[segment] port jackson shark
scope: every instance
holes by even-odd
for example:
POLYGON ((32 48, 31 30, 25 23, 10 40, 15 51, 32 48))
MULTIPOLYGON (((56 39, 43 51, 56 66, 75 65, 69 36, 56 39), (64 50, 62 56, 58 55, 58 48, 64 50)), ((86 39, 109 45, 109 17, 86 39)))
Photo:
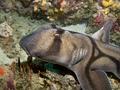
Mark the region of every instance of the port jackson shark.
POLYGON ((76 32, 69 31, 56 27, 58 26, 52 25, 44 26, 40 28, 38 28, 38 30, 22 38, 20 42, 20 45, 25 51, 28 55, 29 56, 33 57, 37 57, 41 58, 47 62, 60 65, 65 67, 71 70, 75 74, 80 85, 83 90, 111 90, 111 87, 109 81, 107 77, 106 72, 111 72, 114 74, 120 79, 120 47, 113 45, 109 43, 109 35, 111 28, 112 30, 113 21, 110 19, 106 21, 102 28, 95 33, 91 36, 90 36, 76 32))

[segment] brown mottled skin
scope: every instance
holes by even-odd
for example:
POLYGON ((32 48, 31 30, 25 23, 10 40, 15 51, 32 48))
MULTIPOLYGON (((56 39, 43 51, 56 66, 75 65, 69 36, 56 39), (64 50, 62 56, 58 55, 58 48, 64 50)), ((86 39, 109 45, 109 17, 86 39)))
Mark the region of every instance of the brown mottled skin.
POLYGON ((108 20, 101 29, 97 32, 91 37, 83 34, 69 31, 58 28, 52 25, 50 26, 45 26, 40 28, 36 31, 27 36, 23 37, 20 42, 20 46, 24 49, 29 56, 42 58, 44 60, 51 63, 61 65, 69 69, 74 72, 79 82, 82 89, 85 90, 111 90, 111 87, 107 78, 106 71, 114 73, 119 79, 120 77, 120 48, 116 46, 109 44, 109 33, 112 27, 113 23, 113 21, 112 20, 108 20))

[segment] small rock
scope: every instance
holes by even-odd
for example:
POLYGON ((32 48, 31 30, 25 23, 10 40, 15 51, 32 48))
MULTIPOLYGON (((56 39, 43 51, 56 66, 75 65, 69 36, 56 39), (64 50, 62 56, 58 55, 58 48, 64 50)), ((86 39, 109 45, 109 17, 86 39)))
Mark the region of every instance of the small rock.
POLYGON ((0 65, 7 64, 11 64, 12 62, 7 56, 1 48, 0 49, 0 65))
POLYGON ((82 23, 82 24, 71 25, 63 27, 62 28, 66 30, 71 31, 77 32, 85 34, 86 27, 87 27, 86 23, 82 23))
POLYGON ((9 26, 7 22, 6 21, 1 24, 0 25, 0 36, 6 38, 12 36, 13 29, 9 26))
POLYGON ((28 7, 29 7, 29 6, 32 2, 32 0, 19 0, 25 8, 28 7))
POLYGON ((65 75, 64 78, 69 79, 71 81, 75 81, 74 77, 70 75, 65 75))
POLYGON ((53 82, 50 86, 50 90, 58 90, 55 84, 53 82))

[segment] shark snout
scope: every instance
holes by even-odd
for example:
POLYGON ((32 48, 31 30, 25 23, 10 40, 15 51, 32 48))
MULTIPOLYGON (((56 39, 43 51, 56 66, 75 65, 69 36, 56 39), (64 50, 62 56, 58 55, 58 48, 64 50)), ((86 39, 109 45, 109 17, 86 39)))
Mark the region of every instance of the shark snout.
POLYGON ((35 44, 32 39, 32 38, 28 36, 29 37, 24 37, 20 40, 19 44, 22 49, 28 54, 26 55, 32 56, 33 54, 33 52, 32 52, 34 48, 35 44))
POLYGON ((22 38, 19 43, 20 47, 28 54, 26 55, 30 55, 30 53, 28 47, 27 49, 28 45, 25 38, 22 38))

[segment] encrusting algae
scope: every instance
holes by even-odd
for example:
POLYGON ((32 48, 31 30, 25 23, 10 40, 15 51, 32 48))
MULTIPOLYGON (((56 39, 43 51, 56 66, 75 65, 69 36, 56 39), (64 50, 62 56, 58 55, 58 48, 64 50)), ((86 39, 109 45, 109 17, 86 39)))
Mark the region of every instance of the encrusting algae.
POLYGON ((5 73, 5 72, 4 68, 0 67, 0 77, 4 75, 5 73))

